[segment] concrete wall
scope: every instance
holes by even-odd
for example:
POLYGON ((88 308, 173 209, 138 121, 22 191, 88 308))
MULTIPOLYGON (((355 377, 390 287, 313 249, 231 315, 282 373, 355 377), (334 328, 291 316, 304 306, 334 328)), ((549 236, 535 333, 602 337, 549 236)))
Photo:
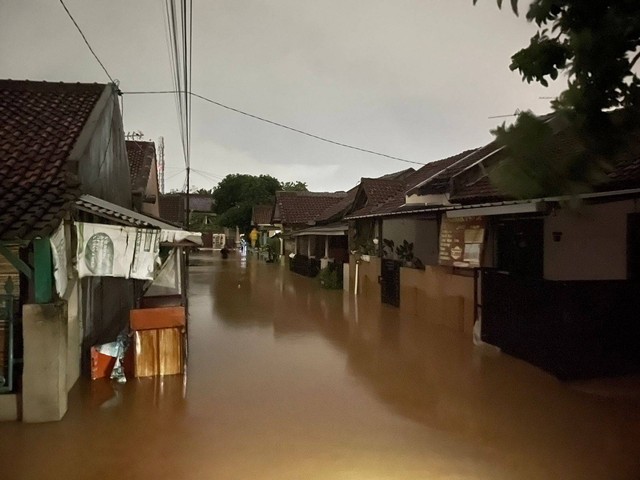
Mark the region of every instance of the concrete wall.
POLYGON ((78 175, 82 184, 81 188, 83 193, 89 194, 127 208, 132 208, 130 176, 122 121, 118 103, 118 95, 107 85, 107 90, 98 102, 77 142, 71 157, 78 162, 78 175))
MULTIPOLYGON (((448 267, 432 266, 427 266, 425 270, 401 267, 400 272, 400 310, 408 315, 415 316, 431 323, 443 325, 467 335, 471 335, 474 321, 474 280, 472 276, 454 275, 448 267)), ((381 288, 378 282, 378 277, 381 271, 381 260, 372 256, 369 262, 361 262, 359 266, 359 294, 372 302, 381 303, 381 288)), ((351 277, 350 282, 350 291, 354 291, 355 273, 355 261, 352 255, 350 266, 351 277)))
POLYGON ((142 212, 146 214, 158 217, 160 216, 159 211, 159 189, 157 165, 155 158, 152 163, 148 181, 145 191, 145 196, 155 196, 155 203, 147 203, 143 202, 142 207, 142 212))
POLYGON ((83 329, 81 304, 81 291, 79 282, 74 278, 71 286, 68 290, 67 303, 67 354, 66 359, 67 363, 66 370, 66 387, 68 392, 72 388, 80 376, 81 368, 83 329))
POLYGON ((61 420, 67 409, 67 318, 66 305, 63 301, 57 304, 28 304, 23 306, 24 360, 22 402, 22 419, 26 422, 44 422, 61 420))
POLYGON ((443 325, 465 334, 471 334, 474 320, 474 281, 473 277, 452 274, 449 268, 437 266, 428 266, 423 270, 401 267, 400 272, 400 310, 410 315, 414 315, 431 323, 443 325))
POLYGON ((396 246, 400 245, 405 240, 414 244, 414 257, 418 258, 426 265, 435 265, 438 261, 438 241, 439 233, 438 224, 435 219, 418 219, 414 217, 395 218, 383 219, 383 238, 393 240, 396 246))
POLYGON ((544 229, 544 278, 551 280, 615 280, 626 279, 627 257, 626 233, 627 229, 627 214, 634 212, 634 200, 627 200, 618 202, 594 205, 585 205, 576 211, 561 209, 545 218, 544 229), (561 240, 555 241, 553 237, 553 232, 562 232, 561 240))

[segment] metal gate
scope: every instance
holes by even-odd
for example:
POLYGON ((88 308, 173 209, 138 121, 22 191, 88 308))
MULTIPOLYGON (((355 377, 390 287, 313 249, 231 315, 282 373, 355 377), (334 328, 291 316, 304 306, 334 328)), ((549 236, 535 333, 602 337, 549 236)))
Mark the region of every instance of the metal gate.
POLYGON ((637 313, 640 309, 640 283, 632 281, 553 281, 522 277, 495 270, 482 269, 480 273, 481 291, 481 302, 475 306, 481 309, 482 321, 482 340, 501 348, 504 352, 527 361, 552 373, 562 379, 572 379, 640 372, 640 324, 637 320, 637 313))
POLYGON ((381 301, 386 304, 398 307, 400 306, 400 268, 401 262, 394 260, 382 259, 381 266, 381 270, 382 270, 380 278, 381 288, 381 301))
POLYGON ((7 393, 12 392, 14 387, 15 345, 15 328, 14 305, 16 300, 9 290, 6 294, 0 295, 0 393, 7 393))

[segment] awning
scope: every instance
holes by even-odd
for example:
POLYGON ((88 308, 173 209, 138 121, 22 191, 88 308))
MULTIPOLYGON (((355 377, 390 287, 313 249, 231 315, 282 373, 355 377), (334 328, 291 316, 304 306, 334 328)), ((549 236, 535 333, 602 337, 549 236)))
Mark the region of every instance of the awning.
POLYGON ((339 236, 346 235, 348 230, 348 225, 345 223, 341 223, 339 224, 333 224, 314 227, 292 233, 291 236, 307 236, 311 235, 318 236, 339 236))
POLYGON ((76 202, 76 207, 80 210, 93 214, 124 225, 138 227, 156 228, 172 230, 180 230, 176 226, 155 218, 127 209, 123 207, 90 195, 82 195, 76 202))
POLYGON ((168 223, 156 218, 133 211, 113 203, 98 198, 90 195, 82 195, 76 202, 76 209, 101 217, 114 223, 132 227, 162 229, 161 243, 176 246, 188 246, 188 242, 192 245, 202 245, 201 233, 184 231, 175 225, 168 223))

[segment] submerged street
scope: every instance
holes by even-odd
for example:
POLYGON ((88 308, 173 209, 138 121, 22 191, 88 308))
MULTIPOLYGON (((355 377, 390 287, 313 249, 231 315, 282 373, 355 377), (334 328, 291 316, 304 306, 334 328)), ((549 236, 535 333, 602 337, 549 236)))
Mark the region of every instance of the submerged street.
POLYGON ((68 413, 61 422, 45 424, 0 423, 0 479, 279 479, 640 479, 640 391, 637 380, 588 382, 568 385, 523 362, 499 353, 475 349, 470 338, 441 327, 403 317, 392 307, 375 308, 369 299, 321 289, 316 280, 294 275, 285 268, 235 254, 222 261, 218 253, 195 256, 191 270, 188 375, 129 380, 125 385, 81 379, 71 393, 68 413))

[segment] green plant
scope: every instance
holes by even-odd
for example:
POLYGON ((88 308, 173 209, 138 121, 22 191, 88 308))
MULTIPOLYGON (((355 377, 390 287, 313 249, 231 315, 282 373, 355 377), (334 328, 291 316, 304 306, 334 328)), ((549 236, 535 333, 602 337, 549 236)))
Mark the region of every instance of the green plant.
POLYGON ((392 257, 394 252, 395 246, 395 244, 393 240, 387 239, 383 239, 383 256, 386 257, 392 257))
POLYGON ((343 284, 342 277, 338 268, 330 264, 326 267, 321 270, 318 276, 321 286, 326 289, 343 289, 343 284))
POLYGON ((405 239, 402 243, 395 248, 395 251, 397 255, 399 260, 407 263, 412 262, 414 258, 413 249, 414 245, 413 242, 409 242, 405 239))

